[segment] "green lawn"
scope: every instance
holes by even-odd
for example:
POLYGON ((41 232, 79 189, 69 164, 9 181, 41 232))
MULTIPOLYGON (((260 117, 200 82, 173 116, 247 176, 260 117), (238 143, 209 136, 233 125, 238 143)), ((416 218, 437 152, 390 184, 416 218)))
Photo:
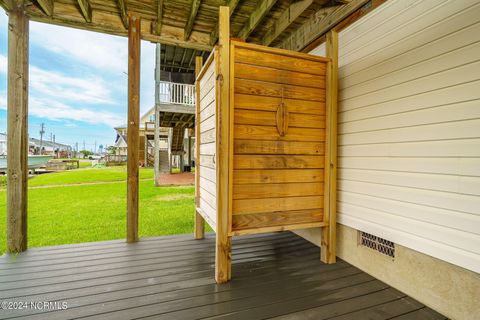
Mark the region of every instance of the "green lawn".
MULTIPOLYGON (((28 243, 29 247, 34 247, 125 238, 126 218, 126 183, 117 183, 91 184, 69 186, 55 186, 44 188, 34 188, 29 190, 28 209, 28 243)), ((140 211, 139 230, 140 236, 155 236, 173 234, 189 233, 193 232, 194 211, 194 187, 154 187, 152 180, 140 181, 140 211)), ((30 180, 30 186, 67 184, 78 183, 78 179, 84 182, 124 180, 126 176, 125 168, 104 168, 77 170, 41 175, 30 180)), ((5 251, 6 191, 0 191, 0 254, 5 251)), ((152 177, 152 169, 142 169, 140 176, 144 178, 152 177)))
MULTIPOLYGON (((60 172, 39 175, 29 180, 29 187, 37 186, 56 185, 82 183, 104 182, 117 181, 121 181, 126 180, 127 172, 126 167, 108 167, 106 168, 94 168, 78 169, 60 172)), ((139 179, 153 179, 153 168, 140 168, 139 179)))

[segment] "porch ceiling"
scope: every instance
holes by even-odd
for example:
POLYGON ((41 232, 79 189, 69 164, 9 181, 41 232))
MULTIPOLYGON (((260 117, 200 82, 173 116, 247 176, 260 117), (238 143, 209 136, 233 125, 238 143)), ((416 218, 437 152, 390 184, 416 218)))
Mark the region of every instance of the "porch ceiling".
MULTIPOLYGON (((244 39, 251 42, 274 46, 278 45, 290 34, 323 9, 321 20, 333 24, 339 21, 339 12, 350 12, 350 7, 357 8, 357 3, 366 3, 361 0, 265 0, 258 1, 248 0, 102 0, 26 0, 26 12, 31 20, 117 35, 127 36, 128 15, 134 15, 141 18, 141 33, 144 40, 192 49, 197 51, 176 48, 175 60, 171 63, 179 67, 191 69, 191 56, 203 54, 211 49, 218 37, 218 6, 227 5, 231 8, 231 26, 232 36, 244 39), (185 62, 180 63, 183 57, 185 62)), ((0 0, 0 5, 8 11, 19 0, 0 0)))

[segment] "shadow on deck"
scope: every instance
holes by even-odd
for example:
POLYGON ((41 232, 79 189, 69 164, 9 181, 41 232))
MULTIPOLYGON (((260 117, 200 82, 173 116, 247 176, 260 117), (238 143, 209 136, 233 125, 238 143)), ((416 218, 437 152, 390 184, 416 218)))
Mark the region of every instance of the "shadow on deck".
POLYGON ((70 319, 74 318, 119 319, 143 318, 184 320, 214 317, 228 319, 263 319, 277 317, 285 319, 446 319, 405 295, 343 261, 333 265, 322 264, 319 260, 319 249, 294 234, 285 232, 235 238, 233 246, 233 277, 230 283, 218 286, 214 281, 214 237, 209 234, 205 240, 193 240, 191 235, 146 238, 135 244, 126 244, 123 240, 48 247, 32 249, 15 257, 0 257, 0 300, 24 302, 57 301, 67 301, 67 310, 0 310, 0 318, 37 319, 70 319))

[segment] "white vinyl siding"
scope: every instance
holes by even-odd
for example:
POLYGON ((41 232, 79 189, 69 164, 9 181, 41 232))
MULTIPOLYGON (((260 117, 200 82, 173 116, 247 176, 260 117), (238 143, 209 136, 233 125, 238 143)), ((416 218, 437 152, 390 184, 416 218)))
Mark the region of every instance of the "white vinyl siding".
MULTIPOLYGON (((339 33, 339 114, 338 222, 356 229, 375 234, 405 246, 476 272, 480 272, 480 4, 478 0, 390 0, 339 33)), ((321 45, 310 53, 324 55, 325 47, 321 45)))

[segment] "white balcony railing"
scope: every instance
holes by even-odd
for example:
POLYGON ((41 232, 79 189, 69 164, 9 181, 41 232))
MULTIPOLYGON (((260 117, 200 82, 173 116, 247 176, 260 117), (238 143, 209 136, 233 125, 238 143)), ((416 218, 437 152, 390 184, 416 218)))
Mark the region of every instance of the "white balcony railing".
POLYGON ((159 86, 160 103, 173 104, 177 104, 193 106, 195 105, 195 85, 175 83, 171 82, 161 81, 159 86))

